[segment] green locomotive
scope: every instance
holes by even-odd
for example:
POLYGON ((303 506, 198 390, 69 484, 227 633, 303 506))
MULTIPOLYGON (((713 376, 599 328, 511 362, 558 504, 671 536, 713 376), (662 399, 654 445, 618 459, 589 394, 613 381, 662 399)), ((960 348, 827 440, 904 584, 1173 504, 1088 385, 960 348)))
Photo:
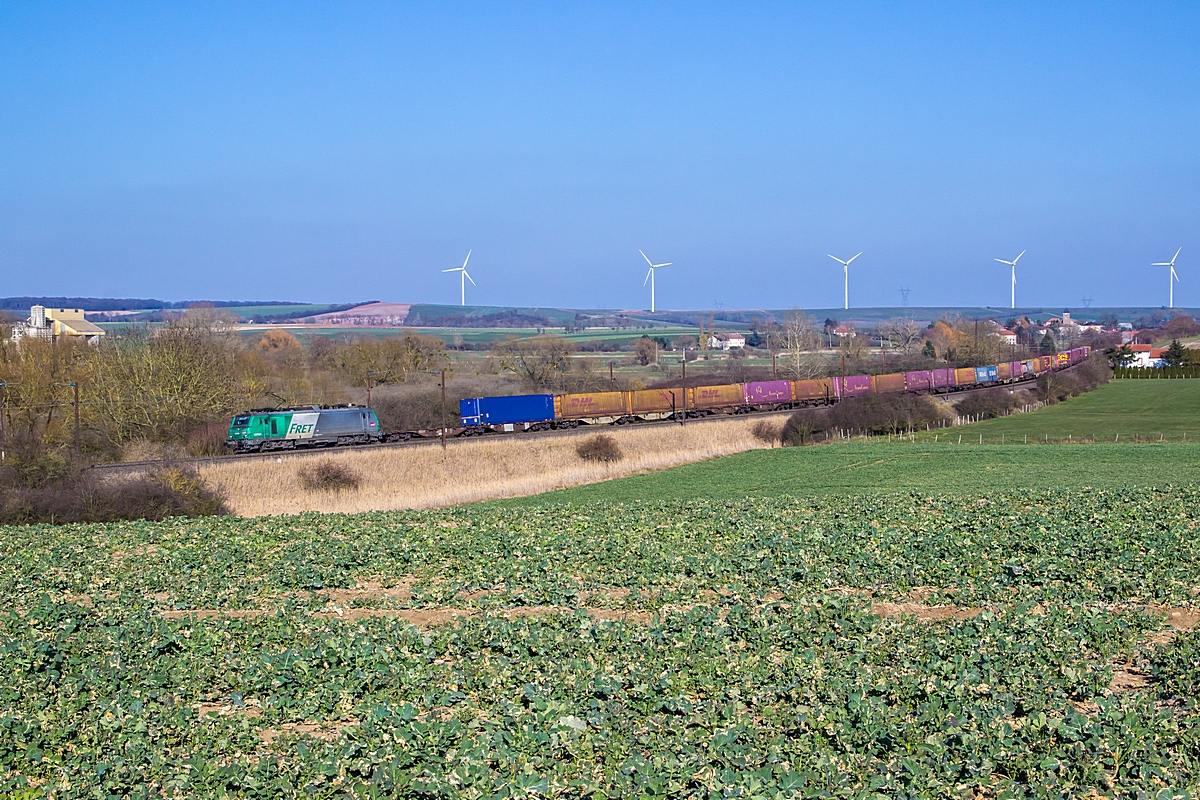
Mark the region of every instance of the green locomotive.
POLYGON ((237 452, 245 452, 375 443, 385 439, 375 412, 370 408, 350 405, 330 407, 312 406, 256 410, 235 416, 231 423, 226 444, 237 452))

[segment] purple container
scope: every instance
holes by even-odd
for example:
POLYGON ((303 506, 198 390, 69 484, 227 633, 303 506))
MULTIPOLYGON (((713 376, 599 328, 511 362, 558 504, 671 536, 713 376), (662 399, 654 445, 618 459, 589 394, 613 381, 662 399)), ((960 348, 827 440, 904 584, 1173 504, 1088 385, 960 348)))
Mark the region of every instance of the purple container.
POLYGON ((952 370, 948 369, 936 369, 931 371, 931 384, 934 389, 949 387, 952 383, 952 370))
POLYGON ((745 403, 748 405, 790 403, 792 400, 792 393, 791 382, 786 380, 779 380, 775 381, 747 383, 743 385, 745 403))
POLYGON ((932 376, 930 371, 926 370, 914 371, 904 373, 905 379, 905 387, 907 391, 912 391, 928 389, 932 387, 932 376))
POLYGON ((835 378, 835 385, 837 388, 839 398, 858 396, 871 392, 871 383, 870 376, 860 375, 858 376, 847 376, 843 378, 835 378))
POLYGON ((1024 362, 1019 361, 1010 362, 1010 378, 1017 379, 1021 378, 1025 373, 1024 362))

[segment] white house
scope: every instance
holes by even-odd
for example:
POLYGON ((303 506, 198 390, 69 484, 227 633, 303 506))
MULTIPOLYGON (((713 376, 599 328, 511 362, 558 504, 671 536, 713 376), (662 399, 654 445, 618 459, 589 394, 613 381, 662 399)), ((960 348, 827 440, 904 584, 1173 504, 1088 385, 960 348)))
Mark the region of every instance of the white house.
POLYGON ((744 348, 746 345, 746 340, 744 336, 738 333, 717 333, 709 335, 708 344, 709 349, 726 351, 736 348, 744 348))
POLYGON ((1017 334, 1010 330, 1002 328, 997 331, 997 334, 1005 345, 1017 345, 1017 334))

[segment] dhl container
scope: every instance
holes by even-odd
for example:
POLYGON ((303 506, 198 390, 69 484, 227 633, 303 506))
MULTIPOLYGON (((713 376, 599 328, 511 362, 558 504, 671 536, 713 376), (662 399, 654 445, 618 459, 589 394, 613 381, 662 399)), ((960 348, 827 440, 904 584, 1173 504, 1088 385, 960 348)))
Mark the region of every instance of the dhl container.
POLYGON ((871 392, 872 388, 871 376, 861 375, 856 376, 848 376, 835 378, 833 379, 838 390, 838 394, 839 398, 863 395, 871 392))
POLYGON ((628 414, 624 392, 594 392, 562 395, 555 397, 555 410, 557 419, 581 419, 597 417, 620 416, 628 414))
POLYGON ((1009 380, 1012 376, 1012 364, 1007 362, 996 365, 996 380, 1009 380))
POLYGON ((901 392, 905 390, 905 377, 904 373, 892 373, 872 376, 873 390, 880 393, 891 392, 901 392))
POLYGON ((930 370, 932 388, 936 389, 949 387, 953 385, 953 370, 948 368, 930 370))
POLYGON ((633 415, 678 411, 683 411, 684 398, 681 389, 667 389, 638 390, 627 393, 629 397, 629 410, 633 415))
POLYGON ((905 390, 914 391, 933 388, 933 379, 932 372, 927 370, 913 371, 904 373, 905 390))
POLYGON ((793 401, 793 382, 785 380, 763 382, 751 382, 743 385, 744 395, 744 401, 746 405, 767 405, 789 403, 793 401))
POLYGON ((974 368, 959 368, 953 370, 954 377, 953 382, 953 386, 960 386, 973 385, 977 382, 976 377, 976 372, 974 368))
POLYGON ((835 383, 836 379, 827 378, 823 379, 798 380, 792 382, 794 399, 798 401, 831 401, 837 398, 837 388, 835 383))
POLYGON ((734 407, 741 407, 744 403, 744 393, 742 384, 732 384, 728 385, 704 386, 688 388, 688 408, 703 409, 734 407))

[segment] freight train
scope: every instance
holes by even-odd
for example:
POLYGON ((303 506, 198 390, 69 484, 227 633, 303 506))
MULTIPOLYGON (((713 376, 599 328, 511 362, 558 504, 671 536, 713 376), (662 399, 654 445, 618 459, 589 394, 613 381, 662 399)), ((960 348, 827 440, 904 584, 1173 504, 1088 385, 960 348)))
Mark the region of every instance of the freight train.
MULTIPOLYGON (((861 375, 804 380, 780 380, 721 385, 623 391, 468 398, 460 401, 461 430, 453 435, 478 435, 488 432, 536 431, 579 427, 584 424, 625 424, 631 422, 782 410, 835 403, 842 399, 874 392, 947 393, 973 387, 1010 384, 1035 379, 1039 374, 1077 364, 1089 357, 1090 347, 1080 347, 1050 356, 981 367, 922 370, 873 376, 861 375)), ((302 448, 365 444, 404 440, 431 432, 383 431, 375 412, 370 408, 350 405, 330 407, 312 406, 256 410, 233 417, 226 444, 238 453, 302 448)))
POLYGON ((870 376, 862 375, 803 380, 782 380, 721 385, 553 395, 547 394, 463 399, 460 403, 462 435, 478 435, 489 431, 506 432, 572 428, 584 424, 623 424, 637 421, 690 418, 719 414, 738 414, 832 404, 842 399, 871 393, 946 393, 974 387, 1000 385, 1035 379, 1041 373, 1074 365, 1088 358, 1091 349, 1086 346, 1053 355, 980 367, 924 370, 870 376))

